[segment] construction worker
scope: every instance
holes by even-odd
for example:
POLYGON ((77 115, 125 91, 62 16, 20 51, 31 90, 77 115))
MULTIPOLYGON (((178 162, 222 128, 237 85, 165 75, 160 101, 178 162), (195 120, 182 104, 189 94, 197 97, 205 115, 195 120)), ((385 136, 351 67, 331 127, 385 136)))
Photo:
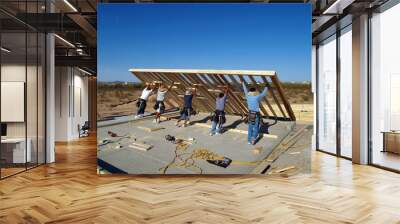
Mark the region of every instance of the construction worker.
POLYGON ((154 88, 150 83, 146 83, 146 87, 143 90, 140 97, 139 98, 137 102, 137 105, 138 109, 137 114, 135 117, 135 118, 139 118, 143 117, 143 115, 145 111, 147 103, 147 101, 149 97, 153 92, 154 88))
POLYGON ((181 127, 180 121, 181 122, 183 119, 184 121, 183 127, 186 127, 190 119, 190 117, 193 112, 192 102, 194 97, 196 94, 196 88, 190 88, 192 89, 187 89, 184 96, 184 105, 182 110, 181 111, 181 116, 176 123, 176 126, 181 127))
POLYGON ((219 93, 216 99, 216 108, 212 117, 212 124, 210 132, 210 136, 213 136, 214 134, 218 134, 217 135, 221 133, 222 127, 226 120, 225 116, 225 112, 224 110, 228 92, 228 87, 225 87, 224 92, 219 93))
POLYGON ((246 85, 243 81, 241 81, 247 102, 248 106, 249 113, 248 116, 248 144, 256 145, 255 144, 259 137, 259 133, 261 117, 259 110, 259 105, 262 98, 266 96, 268 89, 269 88, 265 87, 262 93, 258 94, 255 87, 251 87, 248 92, 246 85))
POLYGON ((155 118, 153 122, 156 123, 160 123, 160 118, 162 113, 164 113, 165 109, 165 107, 164 100, 167 93, 173 86, 174 85, 174 81, 167 89, 163 84, 160 84, 158 89, 157 92, 156 102, 154 106, 155 111, 156 109, 156 114, 155 118))

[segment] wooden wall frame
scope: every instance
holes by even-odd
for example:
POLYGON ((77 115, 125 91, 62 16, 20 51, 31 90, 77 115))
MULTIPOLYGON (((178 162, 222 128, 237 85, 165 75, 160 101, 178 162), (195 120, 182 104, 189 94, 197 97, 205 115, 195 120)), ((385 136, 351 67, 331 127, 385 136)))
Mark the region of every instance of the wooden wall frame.
POLYGON ((241 86, 240 81, 244 82, 248 86, 254 86, 258 91, 262 91, 265 85, 269 88, 267 95, 261 102, 260 107, 261 114, 265 117, 286 120, 295 121, 296 118, 289 102, 286 97, 282 86, 275 71, 251 70, 210 70, 188 69, 143 69, 133 68, 128 70, 141 81, 150 83, 161 82, 167 85, 172 85, 173 82, 180 83, 173 86, 169 93, 174 97, 166 97, 166 106, 175 107, 181 106, 183 102, 181 99, 186 89, 196 87, 198 97, 195 98, 194 104, 197 111, 211 112, 215 110, 215 101, 218 92, 222 91, 222 86, 229 86, 228 98, 225 111, 230 114, 246 116, 248 112, 246 100, 241 86))

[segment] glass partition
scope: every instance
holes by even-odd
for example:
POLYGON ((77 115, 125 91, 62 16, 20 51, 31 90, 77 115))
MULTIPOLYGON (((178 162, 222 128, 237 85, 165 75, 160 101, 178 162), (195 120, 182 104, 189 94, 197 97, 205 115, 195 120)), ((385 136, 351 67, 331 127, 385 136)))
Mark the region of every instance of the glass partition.
MULTIPOLYGON (((18 21, 6 14, 0 12, 0 44, 1 48, 0 67, 0 88, 1 92, 0 103, 1 138, 0 151, 0 178, 4 178, 11 175, 21 172, 45 162, 45 60, 46 56, 45 49, 46 40, 44 34, 20 21, 18 21)), ((5 6, 13 8, 19 13, 39 13, 43 11, 43 1, 9 1, 0 3, 0 7, 5 6)))
POLYGON ((4 177, 26 170, 26 162, 30 162, 31 152, 27 144, 26 137, 27 132, 25 103, 26 95, 26 73, 27 75, 26 58, 27 54, 26 49, 26 32, 4 33, 4 31, 1 35, 2 56, 1 57, 1 116, 2 131, 1 144, 1 156, 2 166, 1 175, 4 177))
POLYGON ((317 135, 318 137, 317 141, 318 141, 317 149, 331 153, 336 153, 336 75, 336 35, 334 35, 321 43, 318 48, 318 84, 317 82, 318 88, 318 131, 317 135))
POLYGON ((349 158, 353 157, 352 156, 352 29, 351 25, 341 31, 340 42, 340 82, 340 155, 349 158))
POLYGON ((399 4, 379 14, 374 15, 371 19, 371 48, 372 67, 371 76, 371 123, 371 139, 372 143, 371 154, 371 162, 376 165, 400 171, 400 102, 399 98, 400 94, 400 65, 399 61, 400 43, 400 32, 398 32, 398 21, 400 21, 400 4, 399 4))

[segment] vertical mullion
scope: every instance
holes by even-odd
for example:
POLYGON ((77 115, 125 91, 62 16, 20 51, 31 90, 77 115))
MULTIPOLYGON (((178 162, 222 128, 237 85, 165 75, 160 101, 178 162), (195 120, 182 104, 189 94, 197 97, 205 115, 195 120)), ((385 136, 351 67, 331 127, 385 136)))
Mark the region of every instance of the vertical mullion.
MULTIPOLYGON (((48 61, 47 54, 48 34, 46 31, 44 34, 44 57, 43 55, 44 61, 44 108, 44 137, 43 135, 44 141, 44 163, 47 163, 47 144, 48 146, 47 137, 47 123, 48 125, 47 118, 47 92, 48 94, 47 85, 48 74, 47 63, 47 59, 48 61)), ((45 13, 48 13, 48 8, 49 4, 47 0, 46 0, 44 4, 45 4, 45 13)), ((59 91, 61 92, 61 87, 59 91)), ((42 76, 43 78, 43 74, 42 72, 42 76)), ((61 78, 60 75, 59 78, 61 78)), ((42 71, 43 73, 43 68, 42 71)))
POLYGON ((341 157, 341 109, 340 105, 341 101, 341 93, 340 89, 341 79, 341 65, 340 60, 341 62, 340 53, 340 40, 341 32, 338 27, 336 33, 336 152, 337 156, 341 157))
POLYGON ((367 44, 368 48, 367 59, 367 67, 368 65, 367 74, 367 85, 368 83, 367 92, 367 110, 368 108, 367 115, 368 122, 367 127, 367 131, 368 135, 367 139, 368 143, 367 145, 368 149, 368 157, 367 155, 368 164, 373 164, 372 141, 372 96, 371 98, 372 90, 371 82, 372 68, 371 60, 372 52, 372 41, 371 43, 372 33, 371 26, 372 12, 370 11, 368 12, 367 29, 367 44))
MULTIPOLYGON (((2 56, 1 58, 2 53, 0 51, 0 125, 2 124, 1 119, 1 109, 2 111, 1 104, 1 79, 2 75, 1 71, 2 65, 2 56)), ((1 175, 2 168, 1 157, 2 159, 1 155, 2 149, 1 145, 3 144, 0 144, 0 179, 2 179, 2 173, 1 175)), ((2 31, 1 27, 2 29, 2 23, 0 23, 0 48, 2 45, 2 34, 1 29, 2 31)))
MULTIPOLYGON (((48 35, 47 31, 44 35, 44 51, 45 53, 43 57, 44 59, 44 67, 42 70, 42 72, 44 68, 44 101, 43 99, 44 105, 44 133, 43 137, 44 141, 44 163, 47 163, 47 80, 48 76, 47 67, 47 46, 48 40, 47 42, 48 35)), ((47 4, 46 6, 46 14, 47 12, 47 4)), ((42 108, 43 110, 43 105, 42 108)))
POLYGON ((316 69, 315 67, 316 71, 315 84, 316 85, 315 92, 316 104, 315 109, 315 117, 316 121, 315 124, 316 128, 315 145, 316 150, 319 150, 319 44, 316 44, 315 57, 316 63, 315 61, 316 69))
POLYGON ((74 120, 76 115, 75 112, 75 67, 72 67, 72 72, 71 76, 72 80, 71 79, 72 83, 71 91, 72 97, 72 116, 74 120))
POLYGON ((67 69, 67 71, 69 79, 67 79, 68 83, 68 118, 71 117, 71 72, 70 68, 72 67, 66 67, 67 69))
MULTIPOLYGON (((39 71, 38 69, 39 65, 39 33, 37 30, 36 35, 36 79, 36 166, 38 166, 39 162, 39 107, 38 109, 39 105, 39 71)), ((36 13, 39 13, 38 7, 39 3, 40 2, 36 1, 36 13)))
MULTIPOLYGON (((25 24, 25 76, 24 95, 24 110, 25 130, 25 170, 27 170, 27 150, 28 146, 27 137, 27 127, 28 123, 27 116, 27 84, 28 80, 27 76, 28 68, 27 69, 28 63, 28 49, 27 51, 28 43, 28 26, 29 25, 25 24)), ((27 21, 27 0, 25 2, 25 21, 27 21)))

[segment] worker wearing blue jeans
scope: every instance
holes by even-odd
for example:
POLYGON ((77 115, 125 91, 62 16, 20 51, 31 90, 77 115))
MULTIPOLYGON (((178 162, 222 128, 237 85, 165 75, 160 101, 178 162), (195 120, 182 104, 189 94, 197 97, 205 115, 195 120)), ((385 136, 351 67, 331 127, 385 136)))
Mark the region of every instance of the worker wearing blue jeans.
POLYGON ((224 92, 219 93, 216 99, 216 109, 212 118, 212 126, 210 131, 210 135, 212 136, 215 134, 220 134, 221 132, 222 127, 225 122, 225 110, 224 112, 225 105, 227 98, 228 91, 228 87, 225 87, 225 88, 224 92))
POLYGON ((258 138, 260 127, 260 117, 259 113, 256 113, 255 117, 256 118, 252 121, 249 120, 248 125, 248 144, 253 144, 253 146, 258 138))
POLYGON ((251 87, 248 92, 246 85, 242 82, 241 81, 246 98, 249 112, 248 117, 248 144, 252 144, 253 145, 255 144, 259 136, 258 135, 259 133, 261 116, 259 110, 259 105, 262 98, 266 96, 268 89, 269 88, 265 87, 262 93, 258 94, 255 87, 251 87))

